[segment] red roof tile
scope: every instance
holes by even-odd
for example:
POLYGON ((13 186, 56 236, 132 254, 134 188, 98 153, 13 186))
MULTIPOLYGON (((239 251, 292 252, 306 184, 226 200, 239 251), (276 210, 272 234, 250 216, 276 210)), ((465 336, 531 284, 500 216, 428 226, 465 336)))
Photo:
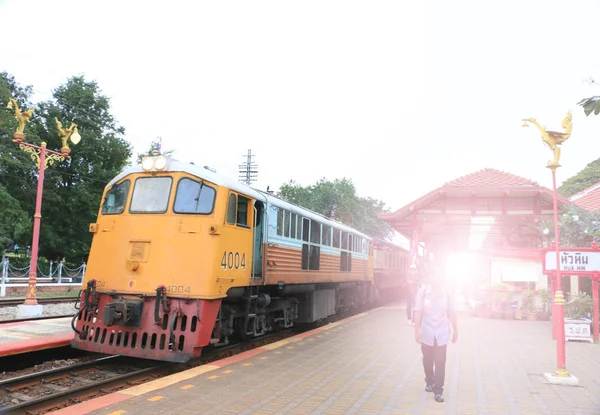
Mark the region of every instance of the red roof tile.
POLYGON ((539 184, 528 179, 515 175, 494 169, 490 168, 487 168, 482 170, 463 176, 446 183, 443 187, 496 187, 539 186, 539 184))
POLYGON ((600 182, 599 182, 572 196, 570 199, 573 203, 582 208, 589 211, 595 211, 600 210, 600 182))

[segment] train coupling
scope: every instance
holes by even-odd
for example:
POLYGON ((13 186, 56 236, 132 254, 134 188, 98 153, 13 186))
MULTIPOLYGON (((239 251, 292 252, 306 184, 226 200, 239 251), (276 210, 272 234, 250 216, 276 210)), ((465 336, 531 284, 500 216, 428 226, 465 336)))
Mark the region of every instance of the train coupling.
POLYGON ((139 327, 141 322, 143 303, 143 301, 135 300, 118 299, 110 303, 106 304, 103 310, 103 321, 106 326, 111 326, 115 325, 120 326, 132 326, 139 327))

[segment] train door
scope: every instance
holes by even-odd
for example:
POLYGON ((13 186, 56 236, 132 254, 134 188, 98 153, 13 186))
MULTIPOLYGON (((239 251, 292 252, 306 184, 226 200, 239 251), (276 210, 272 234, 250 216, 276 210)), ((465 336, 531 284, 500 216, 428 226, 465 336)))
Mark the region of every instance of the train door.
POLYGON ((252 275, 253 278, 262 278, 263 262, 264 233, 265 213, 264 205, 261 201, 256 201, 254 207, 255 212, 254 219, 254 235, 253 242, 252 275))

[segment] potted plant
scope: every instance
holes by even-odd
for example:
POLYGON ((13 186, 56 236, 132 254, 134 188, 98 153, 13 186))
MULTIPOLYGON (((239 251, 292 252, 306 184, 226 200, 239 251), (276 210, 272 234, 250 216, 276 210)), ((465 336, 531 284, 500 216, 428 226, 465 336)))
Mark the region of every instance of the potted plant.
POLYGON ((537 320, 537 314, 535 309, 534 296, 534 292, 530 289, 528 289, 522 292, 522 308, 528 320, 537 320))
POLYGON ((550 319, 550 312, 548 308, 548 306, 550 302, 550 294, 548 289, 544 288, 539 290, 539 295, 541 302, 541 308, 539 313, 538 316, 540 320, 546 320, 546 321, 550 319))

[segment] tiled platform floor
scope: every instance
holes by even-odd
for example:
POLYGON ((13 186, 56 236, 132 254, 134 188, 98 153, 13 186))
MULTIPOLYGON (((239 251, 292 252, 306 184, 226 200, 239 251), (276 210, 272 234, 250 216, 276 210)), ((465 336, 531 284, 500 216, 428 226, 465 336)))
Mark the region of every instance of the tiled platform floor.
POLYGON ((5 356, 25 353, 38 350, 57 347, 68 346, 74 335, 74 333, 70 325, 72 317, 65 318, 57 318, 33 321, 0 324, 0 357, 5 356))
POLYGON ((231 364, 195 369, 196 376, 178 374, 160 388, 144 385, 120 392, 118 399, 107 399, 106 403, 117 402, 96 411, 86 408, 86 404, 58 413, 131 414, 304 414, 460 414, 523 414, 600 414, 600 345, 585 343, 567 343, 567 368, 580 379, 580 387, 549 385, 541 374, 555 369, 555 343, 550 336, 550 323, 509 320, 491 320, 463 316, 459 318, 459 340, 448 348, 445 403, 434 402, 432 394, 424 391, 420 347, 413 340, 413 327, 407 325, 404 307, 391 306, 376 310, 323 331, 231 364))

